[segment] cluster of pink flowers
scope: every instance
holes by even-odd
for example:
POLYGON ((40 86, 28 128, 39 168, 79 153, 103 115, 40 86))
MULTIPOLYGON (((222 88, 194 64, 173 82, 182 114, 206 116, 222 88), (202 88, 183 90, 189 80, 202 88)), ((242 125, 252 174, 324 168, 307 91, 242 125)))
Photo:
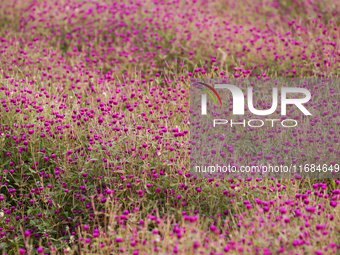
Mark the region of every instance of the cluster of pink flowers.
MULTIPOLYGON (((239 253, 270 254, 286 253, 297 254, 307 253, 324 254, 335 253, 339 248, 339 179, 305 179, 296 177, 281 179, 248 178, 217 176, 201 178, 190 173, 190 129, 192 125, 190 105, 190 78, 252 78, 262 80, 271 77, 337 77, 340 60, 337 13, 332 3, 292 2, 290 7, 276 0, 267 4, 257 1, 165 1, 161 0, 131 1, 50 1, 21 0, 0 2, 0 244, 3 254, 106 254, 117 253, 148 254, 155 253, 188 254, 192 253, 209 254, 239 253)), ((234 164, 241 162, 256 164, 264 158, 275 163, 297 161, 312 156, 305 152, 295 155, 292 150, 298 146, 315 146, 312 159, 317 162, 326 159, 333 161, 339 158, 338 140, 339 132, 339 88, 335 86, 310 104, 319 112, 311 123, 312 129, 302 126, 285 138, 275 131, 268 134, 250 130, 243 133, 231 133, 232 137, 213 137, 214 141, 224 142, 223 149, 205 152, 223 156, 234 164), (242 152, 242 139, 250 133, 261 148, 277 139, 281 147, 269 146, 251 153, 242 152)), ((302 122, 302 117, 292 111, 288 114, 302 122)), ((256 102, 260 108, 269 102, 256 102)))

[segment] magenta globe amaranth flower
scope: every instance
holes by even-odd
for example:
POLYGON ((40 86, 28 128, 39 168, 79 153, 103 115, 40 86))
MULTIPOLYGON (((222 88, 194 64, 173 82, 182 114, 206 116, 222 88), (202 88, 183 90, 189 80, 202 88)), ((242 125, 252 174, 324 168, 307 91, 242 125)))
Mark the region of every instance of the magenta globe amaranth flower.
POLYGON ((118 237, 117 239, 116 237, 116 242, 119 243, 125 241, 123 239, 118 237))
POLYGON ((44 248, 43 247, 39 247, 37 250, 37 251, 39 254, 43 254, 44 252, 44 248))

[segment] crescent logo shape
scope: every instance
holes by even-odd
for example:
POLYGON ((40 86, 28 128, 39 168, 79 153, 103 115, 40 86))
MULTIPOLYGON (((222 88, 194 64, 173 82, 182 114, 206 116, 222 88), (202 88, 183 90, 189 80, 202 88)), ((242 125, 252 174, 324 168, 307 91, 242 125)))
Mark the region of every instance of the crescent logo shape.
MULTIPOLYGON (((216 90, 211 86, 207 84, 200 82, 196 82, 194 83, 202 85, 208 88, 216 95, 219 100, 221 105, 222 105, 222 102, 220 97, 216 90)), ((198 87, 197 88, 201 89, 207 93, 208 93, 215 103, 216 105, 216 101, 213 96, 208 90, 198 87)))

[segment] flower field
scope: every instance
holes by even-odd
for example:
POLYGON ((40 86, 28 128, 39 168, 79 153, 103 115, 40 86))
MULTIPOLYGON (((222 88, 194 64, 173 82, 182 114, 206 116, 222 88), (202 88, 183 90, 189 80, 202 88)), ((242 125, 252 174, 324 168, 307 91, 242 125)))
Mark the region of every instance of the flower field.
POLYGON ((269 141, 264 156, 255 150, 247 151, 241 131, 230 132, 225 142, 225 157, 240 160, 246 158, 247 164, 256 164, 267 156, 278 164, 282 159, 286 163, 314 162, 325 158, 332 164, 340 164, 340 96, 338 83, 325 90, 321 83, 340 75, 339 1, 311 1, 282 0, 278 1, 220 0, 133 0, 129 1, 91 0, 19 0, 0 2, 0 251, 4 254, 207 254, 339 254, 340 220, 340 179, 292 178, 234 178, 222 176, 201 177, 190 172, 191 145, 190 141, 190 85, 193 78, 237 79, 312 78, 321 82, 315 90, 323 96, 310 104, 315 115, 311 129, 304 127, 287 136, 273 130, 273 135, 263 132, 255 133, 259 142, 269 141), (293 153, 295 146, 303 146, 301 153, 293 153), (280 159, 274 157, 275 150, 280 150, 280 159))

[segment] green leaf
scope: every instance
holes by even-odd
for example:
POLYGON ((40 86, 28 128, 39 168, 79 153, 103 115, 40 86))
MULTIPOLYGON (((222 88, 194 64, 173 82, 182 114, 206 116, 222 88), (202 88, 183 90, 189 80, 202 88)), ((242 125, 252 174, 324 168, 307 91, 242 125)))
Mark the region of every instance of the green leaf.
POLYGON ((2 166, 2 167, 6 165, 10 162, 10 159, 6 161, 2 166))
POLYGON ((336 189, 336 184, 334 180, 330 180, 332 181, 330 182, 333 189, 336 189))

